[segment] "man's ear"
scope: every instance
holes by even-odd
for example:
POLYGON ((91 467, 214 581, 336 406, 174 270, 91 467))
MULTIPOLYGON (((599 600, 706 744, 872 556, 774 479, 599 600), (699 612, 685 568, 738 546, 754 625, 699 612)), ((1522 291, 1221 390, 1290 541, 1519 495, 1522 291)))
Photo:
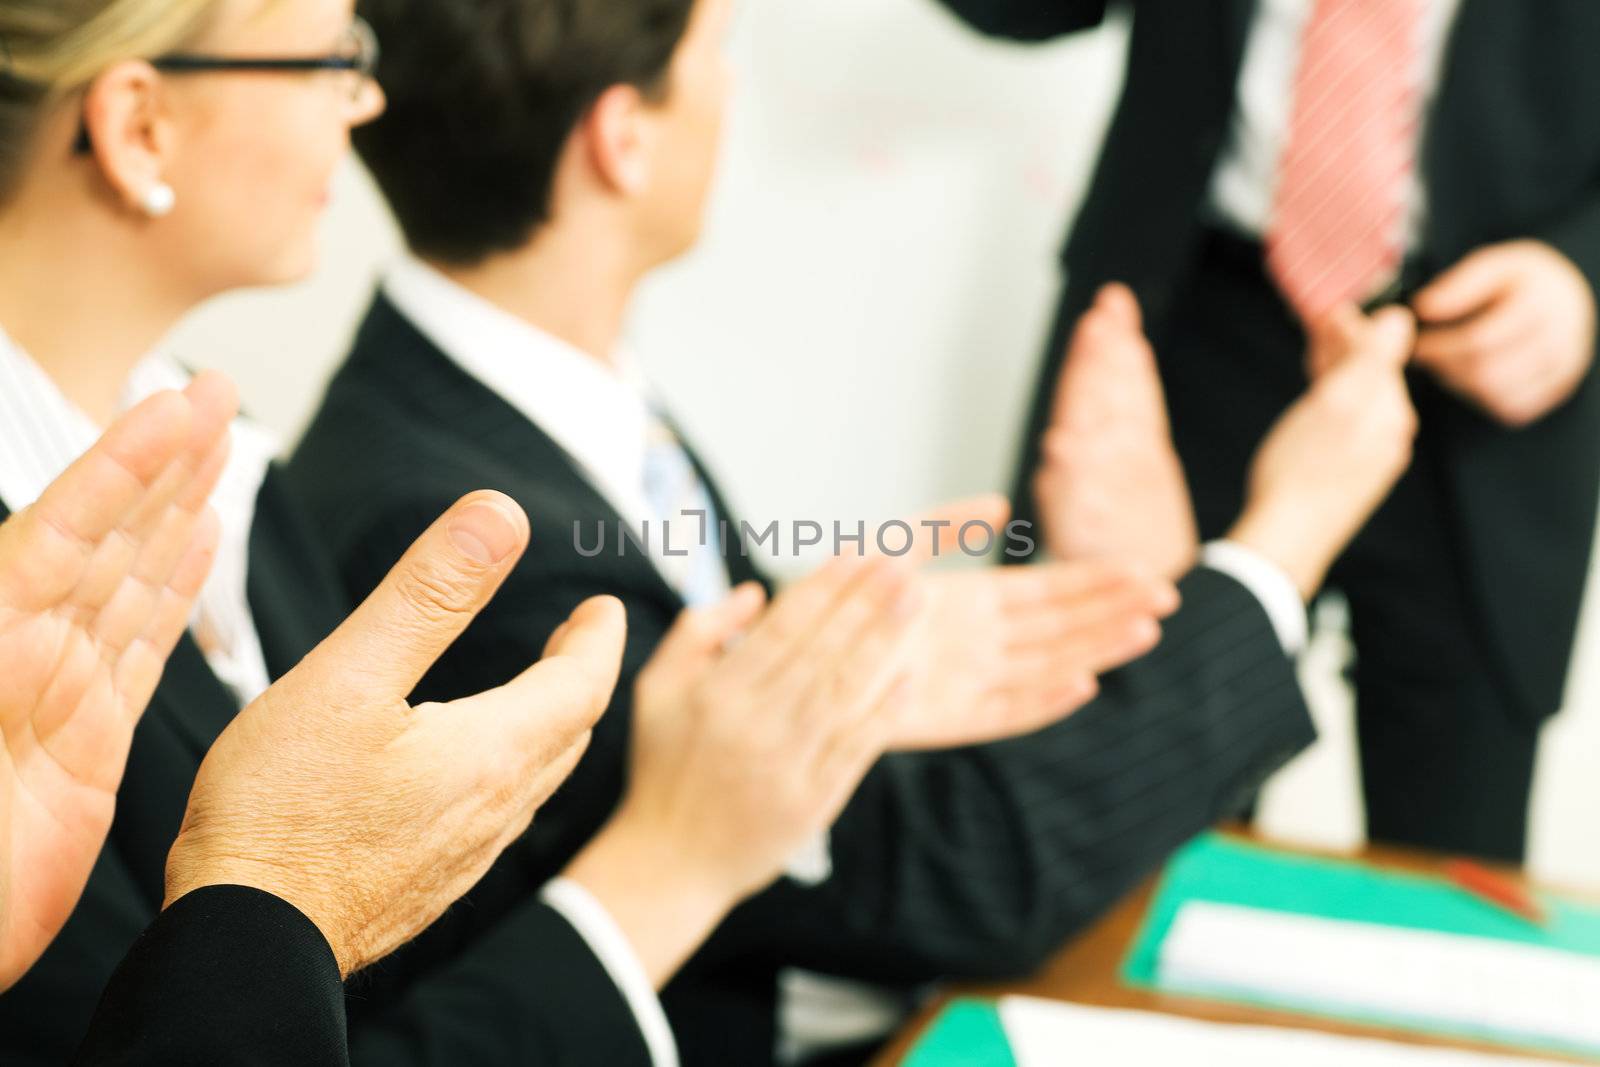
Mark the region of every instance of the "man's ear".
POLYGON ((589 158, 599 181, 622 196, 638 196, 648 185, 652 174, 655 125, 650 107, 636 88, 628 85, 616 85, 604 91, 585 118, 582 132, 587 143, 589 158))
POLYGON ((145 61, 123 61, 112 66, 98 76, 85 91, 83 117, 93 151, 93 157, 114 194, 131 209, 138 210, 153 187, 164 182, 173 149, 174 127, 163 96, 161 76, 145 61))

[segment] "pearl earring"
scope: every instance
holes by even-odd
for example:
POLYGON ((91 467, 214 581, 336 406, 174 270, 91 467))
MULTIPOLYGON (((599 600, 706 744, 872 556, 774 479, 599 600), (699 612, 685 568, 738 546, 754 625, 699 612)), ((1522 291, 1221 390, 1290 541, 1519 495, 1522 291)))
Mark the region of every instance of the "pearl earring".
POLYGON ((140 207, 150 219, 159 219, 171 214, 176 205, 177 198, 174 188, 163 182, 156 182, 146 190, 140 200, 140 207))

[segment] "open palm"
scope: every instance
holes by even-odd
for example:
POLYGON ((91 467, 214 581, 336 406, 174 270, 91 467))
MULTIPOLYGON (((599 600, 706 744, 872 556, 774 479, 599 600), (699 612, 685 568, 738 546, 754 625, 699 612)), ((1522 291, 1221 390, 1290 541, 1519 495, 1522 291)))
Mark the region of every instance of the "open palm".
POLYGON ((909 706, 889 747, 903 751, 953 748, 1024 736, 1056 723, 1089 702, 1098 692, 1097 676, 1122 666, 1149 651, 1160 641, 1160 621, 1178 608, 1177 590, 1165 578, 1151 576, 1143 567, 1115 558, 1070 560, 1045 565, 931 571, 922 568, 940 559, 966 555, 969 544, 995 543, 1007 527, 1011 505, 1003 496, 983 495, 945 504, 907 523, 917 534, 901 559, 920 572, 921 606, 912 640, 909 706))
POLYGON ((0 527, 0 712, 0 991, 16 981, 45 949, 71 913, 109 830, 132 736, 209 570, 219 530, 206 502, 227 458, 226 429, 237 405, 232 385, 218 375, 198 377, 186 392, 155 395, 122 418, 34 504, 0 527))
POLYGON ((1135 563, 1156 574, 1176 581, 1194 566, 1200 547, 1194 511, 1184 470, 1172 440, 1166 401, 1155 353, 1144 331, 1141 311, 1135 295, 1123 285, 1108 285, 1076 327, 1058 383, 1051 424, 1042 443, 1043 460, 1033 483, 1046 542, 1056 559, 1115 558, 1135 563))
POLYGON ((1096 696, 1098 675, 1122 666, 1149 651, 1160 641, 1160 621, 1177 607, 1176 591, 1164 580, 1150 578, 1115 560, 1082 560, 1027 567, 993 568, 922 576, 924 595, 912 707, 894 747, 902 749, 943 748, 983 743, 1032 733, 1066 717, 1096 696))

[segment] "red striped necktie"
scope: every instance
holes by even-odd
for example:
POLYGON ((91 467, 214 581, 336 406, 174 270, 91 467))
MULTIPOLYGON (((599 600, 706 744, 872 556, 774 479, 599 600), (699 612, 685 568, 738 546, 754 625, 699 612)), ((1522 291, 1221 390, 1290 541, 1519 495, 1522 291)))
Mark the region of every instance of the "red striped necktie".
POLYGON ((1408 189, 1416 167, 1421 98, 1418 74, 1427 0, 1316 0, 1302 42, 1288 138, 1280 166, 1279 185, 1266 240, 1269 269, 1285 297, 1307 324, 1316 324, 1342 303, 1369 299, 1397 276, 1404 255, 1408 189))

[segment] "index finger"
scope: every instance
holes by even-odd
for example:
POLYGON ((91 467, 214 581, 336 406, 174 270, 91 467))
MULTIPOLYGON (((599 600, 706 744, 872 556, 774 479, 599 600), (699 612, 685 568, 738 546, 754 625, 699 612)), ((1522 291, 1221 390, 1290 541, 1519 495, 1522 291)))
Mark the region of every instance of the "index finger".
POLYGON ((1491 248, 1473 253, 1442 274, 1417 294, 1413 301, 1413 309, 1424 322, 1441 323, 1463 319, 1498 298, 1510 284, 1512 274, 1499 250, 1491 248))
POLYGON ((1009 611, 1061 604, 1068 604, 1114 596, 1143 604, 1151 611, 1164 617, 1175 612, 1182 603, 1179 594, 1172 582, 1151 575, 1123 561, 1106 558, 1086 558, 1038 565, 1028 568, 1007 568, 998 575, 1004 606, 1009 611))
POLYGON ((843 556, 831 561, 809 577, 782 592, 767 611, 728 653, 723 662, 729 672, 750 678, 762 677, 790 658, 836 604, 861 582, 871 581, 878 572, 890 566, 886 560, 843 556))
POLYGON ((117 420, 96 443, 47 488, 38 500, 0 528, 0 544, 7 545, 4 555, 20 564, 6 567, 0 581, 8 597, 22 610, 38 609, 60 601, 78 585, 104 540, 145 508, 157 492, 176 491, 176 486, 163 478, 179 457, 190 433, 191 411, 188 400, 174 391, 154 395, 117 420))
POLYGON ((85 546, 97 544, 145 504, 147 496, 189 442, 193 411, 186 397, 171 391, 153 395, 114 422, 95 444, 46 489, 34 506, 35 514, 59 532, 85 546))
POLYGON ((1517 301, 1503 299, 1465 320, 1446 325, 1427 327, 1420 332, 1414 353, 1420 362, 1435 365, 1451 363, 1495 350, 1511 347, 1536 334, 1543 325, 1536 313, 1524 310, 1517 301))
POLYGON ((1011 502, 1002 494, 990 493, 959 500, 942 505, 904 522, 913 532, 905 551, 894 557, 907 566, 917 568, 939 559, 948 558, 967 551, 972 528, 984 530, 985 543, 990 549, 1003 535, 1005 526, 1011 515, 1011 502))

